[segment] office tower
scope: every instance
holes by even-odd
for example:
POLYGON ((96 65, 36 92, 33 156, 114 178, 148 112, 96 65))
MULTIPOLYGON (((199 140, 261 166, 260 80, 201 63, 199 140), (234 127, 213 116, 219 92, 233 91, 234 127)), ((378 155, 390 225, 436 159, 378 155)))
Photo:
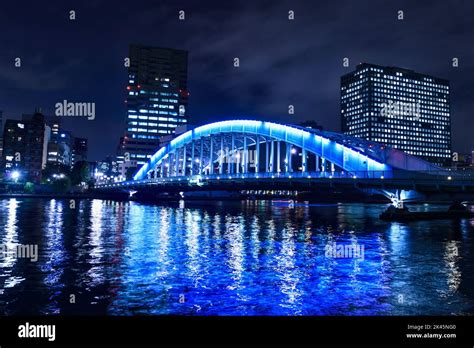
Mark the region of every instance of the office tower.
POLYGON ((71 168, 76 163, 80 161, 87 161, 88 147, 88 143, 86 138, 82 138, 76 137, 74 139, 72 153, 72 157, 71 168))
MULTIPOLYGON (((62 128, 60 117, 43 115, 44 122, 50 129, 50 136, 47 149, 47 164, 50 164, 54 166, 61 166, 68 167, 71 165, 72 151, 72 134, 62 128)), ((24 114, 21 119, 28 122, 35 117, 35 114, 24 114)), ((37 114, 42 114, 41 108, 37 108, 35 112, 37 114)))
POLYGON ((42 170, 45 168, 47 160, 47 149, 51 131, 50 127, 46 124, 44 115, 37 111, 35 114, 24 118, 21 121, 8 119, 5 123, 3 142, 3 152, 2 163, 5 173, 5 178, 8 180, 12 179, 24 181, 31 181, 37 183, 41 182, 42 170))
POLYGON ((54 165, 68 167, 72 166, 72 136, 70 132, 58 129, 57 133, 52 132, 51 138, 48 145, 48 155, 47 162, 54 165))
POLYGON ((117 158, 120 163, 124 162, 127 168, 143 165, 159 147, 159 137, 173 133, 175 128, 188 123, 187 108, 189 94, 187 90, 187 51, 138 45, 131 45, 129 54, 130 64, 128 71, 127 95, 126 104, 127 113, 126 120, 126 129, 124 135, 121 139, 117 158))
POLYGON ((341 114, 342 132, 346 134, 388 145, 424 159, 439 165, 449 165, 451 157, 451 131, 450 108, 449 81, 402 68, 392 67, 386 67, 365 63, 357 65, 356 70, 341 77, 341 114))

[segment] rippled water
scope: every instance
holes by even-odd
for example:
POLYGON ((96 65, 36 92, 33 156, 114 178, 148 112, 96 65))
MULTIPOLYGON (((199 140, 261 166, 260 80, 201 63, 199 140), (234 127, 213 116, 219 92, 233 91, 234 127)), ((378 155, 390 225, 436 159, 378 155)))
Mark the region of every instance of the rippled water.
MULTIPOLYGON (((39 257, 37 262, 0 254, 0 311, 4 314, 94 314, 128 315, 139 314, 228 315, 429 315, 474 314, 474 220, 391 223, 379 221, 378 214, 384 209, 383 205, 357 204, 333 204, 290 207, 269 202, 200 202, 166 206, 95 200, 83 200, 72 210, 68 201, 35 199, 0 199, 0 244, 12 247, 17 244, 38 244, 39 257), (326 255, 326 245, 355 245, 364 246, 363 258, 337 258, 326 255), (75 303, 70 303, 71 295, 75 296, 75 303)), ((440 209, 440 207, 419 205, 416 209, 440 209)))

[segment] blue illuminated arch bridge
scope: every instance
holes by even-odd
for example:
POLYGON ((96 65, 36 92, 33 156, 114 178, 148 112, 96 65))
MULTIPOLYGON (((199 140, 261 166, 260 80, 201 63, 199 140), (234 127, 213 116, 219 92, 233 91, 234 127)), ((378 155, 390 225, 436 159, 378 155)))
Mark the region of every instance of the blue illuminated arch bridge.
POLYGON ((230 120, 207 124, 186 132, 176 137, 167 145, 162 147, 140 168, 131 181, 102 185, 97 187, 104 190, 111 189, 145 190, 161 192, 168 191, 224 190, 295 189, 303 190, 320 185, 354 185, 364 190, 376 190, 390 197, 401 199, 430 191, 443 192, 450 188, 457 192, 468 191, 474 184, 471 176, 442 169, 426 161, 393 148, 347 135, 314 129, 271 122, 251 120, 230 120))

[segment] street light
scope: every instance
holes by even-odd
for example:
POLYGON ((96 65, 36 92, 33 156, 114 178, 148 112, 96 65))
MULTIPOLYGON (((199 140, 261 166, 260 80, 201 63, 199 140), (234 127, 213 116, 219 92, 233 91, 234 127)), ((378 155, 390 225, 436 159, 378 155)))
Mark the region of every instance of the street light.
POLYGON ((16 170, 11 173, 11 178, 16 182, 17 182, 21 175, 19 171, 16 170))

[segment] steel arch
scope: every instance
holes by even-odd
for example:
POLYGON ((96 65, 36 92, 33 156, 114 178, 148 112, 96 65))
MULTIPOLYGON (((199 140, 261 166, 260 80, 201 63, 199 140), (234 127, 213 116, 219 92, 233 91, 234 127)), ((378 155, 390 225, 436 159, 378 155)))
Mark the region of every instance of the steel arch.
POLYGON ((207 124, 181 134, 156 152, 147 163, 142 166, 134 176, 133 180, 142 180, 169 154, 203 137, 228 133, 264 136, 296 146, 321 157, 349 172, 374 171, 391 172, 392 166, 384 161, 384 153, 377 152, 370 148, 369 143, 363 140, 331 132, 326 132, 271 122, 251 120, 231 120, 207 124))

